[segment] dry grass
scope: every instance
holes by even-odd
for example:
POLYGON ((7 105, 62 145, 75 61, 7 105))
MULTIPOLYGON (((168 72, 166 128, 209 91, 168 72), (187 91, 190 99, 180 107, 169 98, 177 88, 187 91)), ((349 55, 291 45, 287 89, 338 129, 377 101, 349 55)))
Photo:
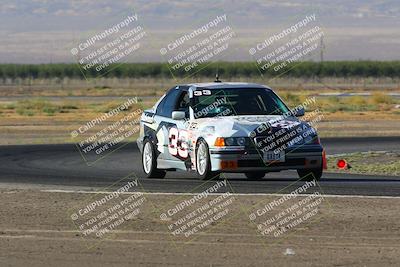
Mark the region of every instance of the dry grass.
MULTIPOLYGON (((51 116, 45 113, 36 113, 31 116, 18 114, 15 109, 2 109, 3 113, 0 113, 0 144, 28 144, 51 143, 68 143, 73 141, 70 137, 70 133, 89 121, 101 114, 101 110, 109 110, 108 104, 102 103, 87 105, 81 102, 76 102, 77 109, 72 109, 67 113, 55 113, 51 116)), ((332 136, 338 137, 343 136, 398 136, 400 132, 400 124, 399 115, 392 114, 388 112, 356 112, 352 113, 344 112, 324 114, 323 120, 317 124, 319 135, 323 137, 332 136)), ((134 140, 134 137, 129 140, 134 140)))
MULTIPOLYGON (((1 86, 0 95, 3 98, 0 103, 0 144, 29 143, 57 143, 72 142, 68 134, 83 124, 121 104, 122 100, 89 98, 90 96, 119 97, 153 95, 154 99, 147 99, 136 106, 142 109, 152 106, 156 99, 175 84, 190 82, 201 82, 210 81, 203 78, 180 81, 169 79, 159 79, 143 78, 141 79, 103 79, 84 82, 80 81, 67 81, 60 87, 45 81, 34 83, 28 86, 1 86), (46 96, 83 96, 88 98, 73 100, 51 100, 46 96), (6 97, 29 97, 24 100, 17 101, 13 98, 6 97)), ((357 92, 370 91, 374 94, 369 97, 356 96, 344 98, 332 97, 318 97, 315 105, 310 106, 308 111, 319 109, 323 112, 324 118, 318 125, 319 135, 324 136, 374 136, 391 135, 398 136, 400 132, 400 109, 394 107, 400 103, 400 99, 387 97, 386 92, 400 89, 397 80, 385 80, 329 79, 322 84, 318 81, 301 79, 278 79, 268 80, 263 78, 253 79, 241 77, 234 81, 254 82, 271 85, 290 107, 294 107, 317 93, 324 92, 339 92, 346 91, 357 92), (351 83, 354 87, 345 87, 351 83), (335 86, 326 87, 327 83, 335 86), (377 93, 376 89, 382 90, 377 93)))
MULTIPOLYGON (((111 78, 103 78, 86 80, 74 79, 51 79, 37 80, 23 79, 17 84, 1 84, 0 97, 15 96, 24 96, 28 95, 37 97, 44 96, 127 96, 160 95, 170 88, 177 84, 197 82, 209 82, 214 80, 214 77, 206 78, 203 77, 199 78, 189 77, 177 80, 172 78, 127 78, 123 79, 111 78)), ((224 81, 235 81, 259 83, 268 85, 275 89, 280 93, 287 92, 299 94, 312 94, 318 92, 377 92, 400 91, 400 80, 397 78, 359 78, 355 77, 343 78, 326 78, 320 79, 265 77, 237 77, 229 79, 220 78, 224 81)))

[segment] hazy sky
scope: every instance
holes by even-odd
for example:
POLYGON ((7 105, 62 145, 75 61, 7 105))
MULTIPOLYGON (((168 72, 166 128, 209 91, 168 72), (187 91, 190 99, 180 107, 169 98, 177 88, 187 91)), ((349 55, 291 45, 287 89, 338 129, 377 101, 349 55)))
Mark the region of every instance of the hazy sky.
POLYGON ((384 60, 400 60, 400 5, 399 0, 380 1, 376 0, 328 0, 306 1, 302 0, 290 1, 279 0, 275 1, 211 0, 182 1, 168 0, 145 1, 77 0, 70 1, 60 0, 18 0, 12 1, 0 0, 0 63, 14 62, 19 63, 71 62, 75 60, 70 51, 79 44, 95 34, 100 33, 124 19, 129 14, 138 14, 138 22, 146 32, 146 36, 142 41, 142 47, 131 57, 127 57, 127 61, 144 62, 165 60, 159 50, 178 37, 191 32, 219 15, 227 14, 227 23, 236 34, 229 47, 230 53, 223 60, 251 60, 248 49, 273 34, 281 31, 307 15, 316 14, 316 23, 324 30, 324 59, 329 60, 354 60, 361 59, 384 60))

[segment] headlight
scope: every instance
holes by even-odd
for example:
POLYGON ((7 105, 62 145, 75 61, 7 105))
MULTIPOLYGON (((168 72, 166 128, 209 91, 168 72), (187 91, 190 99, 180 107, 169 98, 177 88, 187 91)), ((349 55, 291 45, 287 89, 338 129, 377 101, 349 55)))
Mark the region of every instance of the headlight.
POLYGON ((312 137, 314 136, 308 136, 304 138, 305 145, 306 144, 312 144, 314 138, 312 137))
POLYGON ((232 146, 236 145, 235 139, 233 138, 225 138, 225 145, 228 146, 232 146))
POLYGON ((311 135, 304 138, 305 145, 306 144, 320 144, 320 140, 318 136, 316 135, 311 135))
POLYGON ((246 144, 246 138, 244 137, 241 137, 237 138, 237 144, 240 146, 245 146, 246 144))
POLYGON ((215 146, 244 146, 249 145, 250 140, 246 137, 229 137, 225 138, 219 137, 216 139, 215 146))

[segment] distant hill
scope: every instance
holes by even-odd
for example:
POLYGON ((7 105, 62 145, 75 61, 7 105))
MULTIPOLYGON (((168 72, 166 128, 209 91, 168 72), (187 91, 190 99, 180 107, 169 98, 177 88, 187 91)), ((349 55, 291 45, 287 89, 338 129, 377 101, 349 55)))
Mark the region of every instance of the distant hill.
POLYGON ((131 10, 137 13, 147 32, 146 45, 131 61, 138 62, 163 61, 159 51, 167 42, 194 29, 219 14, 227 14, 229 23, 236 33, 236 38, 230 48, 234 53, 223 60, 242 61, 250 60, 248 49, 258 41, 273 33, 281 30, 305 15, 316 13, 317 23, 322 26, 326 34, 325 42, 326 48, 325 56, 327 60, 400 60, 400 54, 400 6, 398 0, 381 1, 377 0, 321 0, 311 1, 305 0, 277 1, 253 0, 249 1, 229 0, 216 1, 212 0, 190 1, 170 0, 166 1, 158 0, 121 1, 101 0, 70 1, 66 0, 50 1, 46 0, 3 1, 0 6, 0 63, 33 63, 74 62, 69 50, 80 40, 104 29, 120 20, 131 10))

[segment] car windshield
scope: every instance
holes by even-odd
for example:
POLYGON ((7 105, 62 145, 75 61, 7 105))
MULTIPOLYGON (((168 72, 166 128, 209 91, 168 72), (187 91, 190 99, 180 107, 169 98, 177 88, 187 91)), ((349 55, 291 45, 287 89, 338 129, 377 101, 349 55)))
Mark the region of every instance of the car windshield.
POLYGON ((282 115, 289 111, 285 104, 279 99, 275 93, 267 89, 257 88, 253 88, 215 89, 212 90, 199 88, 194 91, 194 102, 193 109, 195 118, 199 118, 221 116, 250 115, 282 115))

